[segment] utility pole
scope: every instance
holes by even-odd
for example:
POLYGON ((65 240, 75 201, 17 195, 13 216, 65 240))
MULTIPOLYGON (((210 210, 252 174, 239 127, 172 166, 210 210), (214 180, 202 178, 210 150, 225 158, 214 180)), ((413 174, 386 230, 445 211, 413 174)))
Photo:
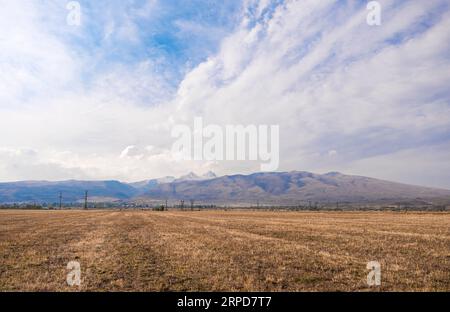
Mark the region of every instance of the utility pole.
POLYGON ((62 207, 62 192, 59 192, 59 208, 61 211, 62 207))
POLYGON ((84 210, 85 209, 89 208, 87 206, 88 196, 88 192, 86 189, 85 194, 84 210))
POLYGON ((192 198, 190 201, 191 207, 191 211, 195 210, 194 209, 194 201, 192 198))
POLYGON ((166 198, 165 203, 165 210, 168 210, 168 201, 166 198))

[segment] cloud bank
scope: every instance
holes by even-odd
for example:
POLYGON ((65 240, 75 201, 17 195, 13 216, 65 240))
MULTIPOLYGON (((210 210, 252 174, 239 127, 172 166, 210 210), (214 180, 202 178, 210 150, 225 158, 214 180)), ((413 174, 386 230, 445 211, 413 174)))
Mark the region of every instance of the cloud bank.
POLYGON ((449 166, 450 142, 450 31, 450 8, 446 0, 416 1, 379 1, 382 7, 382 24, 373 28, 366 24, 366 1, 243 1, 238 5, 217 5, 208 1, 200 1, 197 10, 166 5, 158 1, 134 1, 82 3, 83 12, 82 27, 75 28, 65 25, 65 0, 45 4, 1 0, 0 27, 0 114, 1 118, 0 179, 4 181, 36 179, 116 179, 132 181, 167 175, 179 175, 191 171, 204 172, 212 170, 220 174, 247 173, 259 170, 259 163, 242 161, 181 161, 171 153, 171 127, 181 123, 191 125, 195 116, 202 116, 205 122, 222 126, 229 124, 274 124, 280 126, 280 170, 340 171, 418 184, 450 188, 449 166))

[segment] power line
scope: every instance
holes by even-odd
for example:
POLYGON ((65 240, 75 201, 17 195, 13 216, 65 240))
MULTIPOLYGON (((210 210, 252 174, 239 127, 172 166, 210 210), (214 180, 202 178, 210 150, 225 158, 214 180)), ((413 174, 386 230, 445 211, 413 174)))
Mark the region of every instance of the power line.
POLYGON ((85 196, 84 209, 87 209, 88 193, 87 189, 85 192, 85 196))

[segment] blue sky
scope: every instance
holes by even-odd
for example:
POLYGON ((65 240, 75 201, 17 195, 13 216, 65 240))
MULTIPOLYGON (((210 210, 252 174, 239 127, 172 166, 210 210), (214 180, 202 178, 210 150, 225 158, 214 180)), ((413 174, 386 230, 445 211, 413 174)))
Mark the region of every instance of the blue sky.
MULTIPOLYGON (((113 64, 121 64, 127 66, 131 66, 150 59, 155 61, 156 70, 167 77, 169 85, 175 90, 185 74, 218 50, 220 46, 220 41, 236 27, 241 14, 242 1, 226 1, 222 2, 198 0, 174 1, 154 1, 141 0, 137 1, 79 1, 82 9, 83 22, 81 26, 74 29, 67 29, 58 36, 79 53, 88 57, 94 57, 95 63, 90 67, 85 67, 83 73, 89 85, 91 78, 99 72, 105 71, 113 64)), ((65 6, 60 5, 61 12, 60 17, 64 17, 65 6)))
POLYGON ((368 1, 307 0, 177 1, 148 0, 134 1, 81 1, 81 26, 66 25, 68 0, 24 1, 0 0, 0 107, 2 142, 0 146, 0 181, 39 179, 57 180, 72 179, 114 179, 133 181, 169 175, 181 175, 191 171, 202 173, 211 170, 221 174, 258 172, 259 164, 251 161, 236 162, 178 161, 171 152, 171 128, 178 124, 191 124, 195 116, 202 116, 207 123, 219 125, 234 124, 250 125, 271 124, 280 125, 280 170, 339 171, 409 183, 450 188, 450 93, 447 88, 450 83, 450 5, 446 0, 414 1, 381 0, 382 24, 370 27, 366 22, 368 1))

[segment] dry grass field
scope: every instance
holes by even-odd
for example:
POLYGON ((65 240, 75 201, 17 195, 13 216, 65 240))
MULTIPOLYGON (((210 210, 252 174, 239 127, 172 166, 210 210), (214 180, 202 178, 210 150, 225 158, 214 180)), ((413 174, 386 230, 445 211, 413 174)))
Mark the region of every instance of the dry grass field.
POLYGON ((337 212, 279 212, 219 211, 189 212, 175 211, 163 212, 141 211, 0 211, 0 291, 243 291, 450 291, 450 213, 337 212), (370 288, 366 285, 367 262, 372 260, 380 261, 382 271, 382 287, 370 288), (66 283, 67 263, 73 260, 81 263, 82 286, 69 287, 66 283))

